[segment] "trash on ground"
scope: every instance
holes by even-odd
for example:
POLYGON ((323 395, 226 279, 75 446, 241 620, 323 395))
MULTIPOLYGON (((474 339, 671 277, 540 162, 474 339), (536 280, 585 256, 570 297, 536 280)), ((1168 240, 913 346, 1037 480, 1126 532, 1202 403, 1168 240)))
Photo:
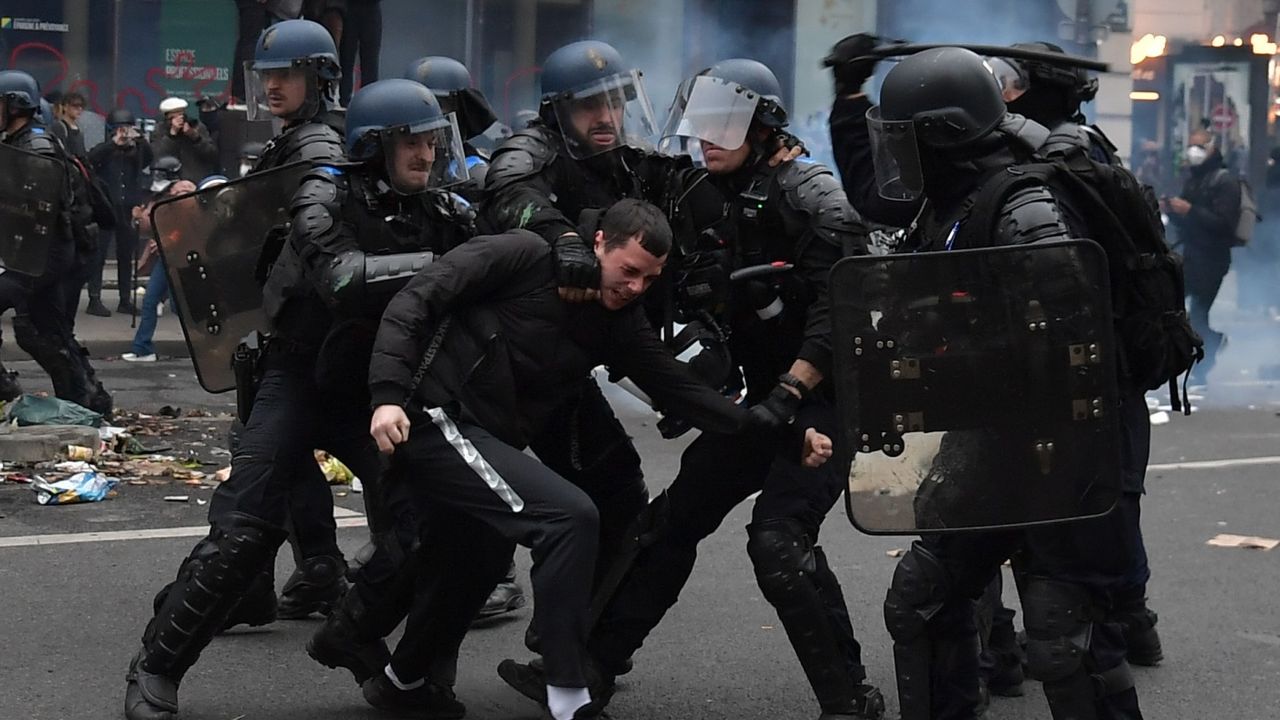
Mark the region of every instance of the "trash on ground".
POLYGON ((1167 411, 1161 411, 1152 414, 1150 417, 1150 423, 1153 425, 1161 425, 1169 423, 1171 419, 1167 411))
POLYGON ((905 550, 901 548, 895 548, 886 552, 887 557, 896 558, 901 557, 905 554, 905 550))
POLYGON ((356 479, 354 473, 343 463, 337 458, 323 451, 316 450, 314 454, 316 460, 329 483, 342 485, 355 483, 356 479))
POLYGON ((363 494, 363 485, 361 480, 357 477, 353 477, 351 484, 351 492, 358 494, 363 494))
POLYGON ((87 462, 78 460, 76 461, 69 461, 59 462, 53 465, 53 469, 59 472, 73 473, 88 472, 94 472, 98 470, 95 466, 87 462))
POLYGON ((82 425, 96 428, 102 424, 103 416, 78 404, 54 397, 41 397, 29 394, 23 394, 5 407, 5 421, 15 422, 20 426, 43 425, 82 425))
POLYGON ((188 495, 169 495, 171 496, 166 496, 162 499, 167 502, 176 502, 185 503, 189 502, 190 498, 188 495))
POLYGON ((68 460, 75 461, 87 461, 93 459, 95 452, 94 448, 78 445, 66 445, 65 454, 68 460))
POLYGON ((38 478, 31 484, 35 491, 37 503, 43 505, 60 505, 89 502, 98 502, 114 495, 113 491, 118 482, 116 478, 109 477, 97 472, 80 472, 66 479, 51 483, 38 478))
POLYGON ((1280 545, 1280 540, 1266 538, 1255 536, 1246 536, 1227 534, 1220 534, 1207 541, 1208 545, 1221 547, 1259 549, 1268 551, 1280 545))

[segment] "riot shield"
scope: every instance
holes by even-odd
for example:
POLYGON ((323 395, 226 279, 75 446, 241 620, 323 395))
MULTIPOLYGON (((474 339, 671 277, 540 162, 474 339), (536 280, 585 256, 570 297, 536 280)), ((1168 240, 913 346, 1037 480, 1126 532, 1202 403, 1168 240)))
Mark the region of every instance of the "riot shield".
POLYGON ((58 159, 18 149, 6 144, 0 144, 0 266, 6 270, 38 277, 44 273, 48 259, 50 243, 56 242, 62 217, 67 180, 67 165, 58 159))
POLYGON ((989 249, 846 258, 831 273, 834 369, 845 463, 855 454, 846 496, 849 515, 856 528, 870 534, 909 534, 1016 527, 1091 517, 1108 512, 1118 497, 1121 475, 1116 358, 1106 256, 1100 246, 1089 241, 1069 241, 989 249))
POLYGON ((200 384, 209 392, 224 392, 236 386, 232 360, 238 346, 253 332, 268 333, 270 324, 263 309, 261 285, 257 279, 259 264, 270 235, 278 241, 287 228, 291 198, 310 164, 298 163, 158 202, 150 214, 169 284, 200 384))

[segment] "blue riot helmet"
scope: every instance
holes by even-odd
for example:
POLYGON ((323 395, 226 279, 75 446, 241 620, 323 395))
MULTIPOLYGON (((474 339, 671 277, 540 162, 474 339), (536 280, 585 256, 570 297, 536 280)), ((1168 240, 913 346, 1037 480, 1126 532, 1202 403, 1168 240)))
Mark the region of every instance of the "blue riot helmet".
POLYGON ((597 41, 581 41, 561 47, 548 57, 542 68, 540 117, 546 122, 560 129, 568 152, 573 158, 584 159, 626 145, 647 147, 656 131, 651 105, 644 90, 641 73, 625 64, 621 55, 610 45, 597 41))
POLYGON ((0 117, 0 130, 4 130, 13 118, 21 116, 32 116, 38 114, 41 108, 41 97, 37 81, 28 73, 15 70, 0 70, 0 103, 3 103, 3 113, 0 117))
POLYGON ((926 50, 906 57, 888 72, 881 86, 881 104, 868 110, 867 116, 880 195, 889 199, 909 200, 915 198, 924 188, 923 156, 944 161, 961 161, 986 147, 985 142, 999 127, 1007 112, 1000 85, 989 63, 980 56, 964 48, 944 47, 926 50))
POLYGON ((422 84, 429 88, 435 95, 444 113, 455 113, 460 132, 465 140, 470 140, 482 134, 498 120, 486 98, 474 85, 470 72, 464 64, 457 60, 443 56, 426 56, 413 61, 406 70, 404 77, 422 84))
POLYGON ((467 181, 468 173, 462 141, 454 114, 443 112, 435 96, 422 84, 407 79, 386 79, 364 86, 354 94, 348 106, 346 143, 349 160, 380 165, 391 188, 403 194, 414 194, 433 187, 444 187, 467 181))
POLYGON ((322 25, 308 20, 288 20, 268 27, 260 35, 255 45, 253 59, 245 63, 246 99, 249 120, 263 120, 277 117, 287 121, 311 118, 335 104, 335 95, 340 72, 337 51, 332 37, 322 25))
POLYGON ((762 63, 750 59, 736 58, 719 62, 681 84, 677 92, 662 132, 662 147, 669 151, 690 155, 698 165, 702 164, 702 147, 704 143, 728 150, 737 149, 748 141, 748 132, 754 128, 772 131, 785 127, 788 121, 780 84, 772 71, 762 63))

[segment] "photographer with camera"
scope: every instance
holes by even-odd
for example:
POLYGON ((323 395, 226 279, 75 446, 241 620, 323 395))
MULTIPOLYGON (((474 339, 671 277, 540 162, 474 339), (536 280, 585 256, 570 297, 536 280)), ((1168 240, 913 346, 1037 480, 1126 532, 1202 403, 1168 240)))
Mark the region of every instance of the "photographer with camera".
POLYGON ((169 156, 177 158, 182 164, 184 179, 196 182, 219 171, 218 149, 207 129, 198 120, 187 116, 188 102, 180 98, 170 96, 160 103, 161 120, 151 138, 151 145, 156 157, 169 156))

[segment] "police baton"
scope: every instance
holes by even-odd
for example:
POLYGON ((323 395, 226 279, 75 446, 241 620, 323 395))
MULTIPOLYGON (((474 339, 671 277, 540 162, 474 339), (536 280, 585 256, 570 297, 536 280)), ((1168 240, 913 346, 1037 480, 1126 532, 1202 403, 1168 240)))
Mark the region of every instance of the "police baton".
POLYGON ((947 47, 957 47, 969 50, 980 55, 986 56, 1035 61, 1057 66, 1076 67, 1099 72, 1109 72, 1110 67, 1108 63, 1089 58, 1061 53, 1028 49, 997 45, 981 45, 941 43, 933 44, 887 44, 876 48, 864 56, 852 59, 851 62, 861 60, 873 61, 909 55, 931 49, 947 47))

